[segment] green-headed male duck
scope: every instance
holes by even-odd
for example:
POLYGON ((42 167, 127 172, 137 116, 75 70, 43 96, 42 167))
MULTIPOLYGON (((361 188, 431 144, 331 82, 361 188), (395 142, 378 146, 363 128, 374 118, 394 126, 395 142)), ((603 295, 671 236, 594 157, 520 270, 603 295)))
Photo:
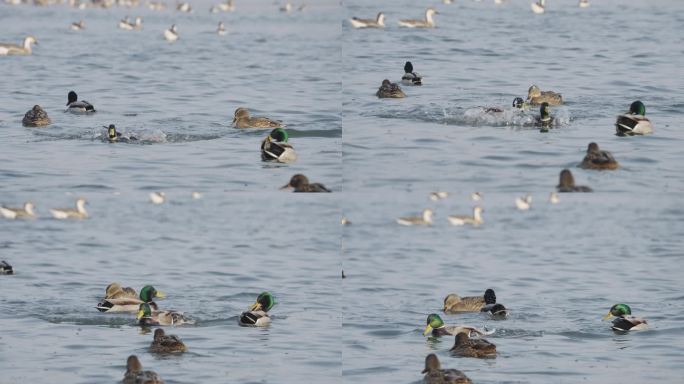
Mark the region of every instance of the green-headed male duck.
POLYGON ((543 132, 548 132, 548 129, 552 127, 555 123, 555 119, 550 115, 549 109, 549 105, 547 102, 543 102, 540 106, 540 115, 536 119, 535 125, 541 128, 540 131, 543 132))
POLYGON ((48 116, 46 112, 39 105, 35 105, 31 110, 27 111, 22 121, 22 124, 27 127, 34 127, 45 126, 51 124, 51 121, 48 116))
POLYGON ((419 86, 422 85, 422 77, 418 73, 414 72, 412 63, 409 61, 407 61, 404 66, 405 73, 402 77, 401 83, 405 85, 415 85, 419 86))
POLYGON ((232 122, 237 128, 282 128, 282 122, 273 120, 263 117, 250 117, 249 110, 243 107, 235 109, 234 118, 232 122))
POLYGON ((485 330, 481 330, 475 327, 463 325, 454 325, 446 326, 438 314, 433 313, 428 315, 425 328, 423 334, 425 337, 429 334, 436 337, 448 335, 455 335, 461 332, 465 332, 469 335, 482 335, 491 334, 485 330))
POLYGON ((294 189, 294 192, 332 192, 323 185, 319 183, 309 183, 308 179, 305 175, 301 174, 297 174, 292 176, 289 183, 279 189, 287 189, 291 188, 294 189))
POLYGON ((586 169, 609 170, 617 169, 620 166, 609 151, 600 150, 598 144, 592 141, 588 146, 587 152, 583 160, 579 165, 580 168, 586 169))
POLYGON ((559 183, 557 187, 558 192, 591 192, 593 191, 590 187, 586 186, 576 186, 575 183, 574 178, 570 170, 566 169, 561 171, 559 183))
POLYGON ((261 157, 263 161, 275 161, 283 163, 290 163, 297 160, 297 155, 293 147, 288 142, 288 133, 282 128, 274 128, 271 132, 261 143, 261 157))
POLYGON ((66 111, 74 113, 91 113, 96 112, 93 105, 88 102, 84 100, 78 102, 78 95, 73 91, 68 92, 68 101, 66 105, 67 107, 66 111))
POLYGON ((174 335, 166 335, 162 328, 157 328, 154 333, 153 340, 149 348, 150 352, 163 354, 172 353, 181 353, 187 351, 187 347, 178 336, 174 335))
POLYGON ((274 298, 270 292, 262 292, 257 298, 255 303, 250 306, 249 310, 241 313, 238 320, 239 325, 244 326, 262 327, 271 324, 271 319, 268 314, 268 312, 276 303, 274 298))
POLYGON ((649 119, 645 117, 645 105, 640 101, 635 101, 630 105, 630 109, 627 114, 619 115, 616 122, 616 135, 638 135, 651 134, 653 131, 651 123, 649 119))
POLYGON ((435 354, 429 354, 425 360, 425 369, 421 372, 425 374, 423 381, 424 384, 469 384, 473 382, 462 372, 456 369, 442 369, 439 360, 435 354))
POLYGON ((403 98, 406 96, 399 86, 399 85, 395 83, 391 83, 388 79, 384 79, 382 83, 377 92, 376 93, 377 98, 403 98))
POLYGON ((603 317, 603 320, 607 320, 613 317, 617 317, 612 322, 612 329, 616 331, 628 331, 645 330, 649 328, 646 320, 641 318, 635 317, 631 315, 631 308, 626 304, 614 304, 611 308, 608 314, 603 317))
POLYGON ((25 202, 22 208, 14 208, 10 207, 0 206, 0 215, 6 218, 11 220, 19 218, 32 218, 36 217, 35 210, 34 212, 35 207, 32 202, 25 202))
POLYGON ((487 289, 484 294, 481 296, 461 297, 454 293, 450 294, 445 297, 443 311, 446 313, 477 312, 479 312, 484 307, 489 304, 496 304, 496 295, 493 289, 487 289))
POLYGON ((546 102, 550 105, 560 105, 563 103, 561 94, 551 91, 541 91, 539 87, 533 84, 528 91, 528 102, 533 105, 539 105, 544 102, 546 102))
POLYGON ((136 312, 140 310, 140 305, 147 302, 152 309, 157 310, 157 305, 153 300, 156 298, 162 299, 166 297, 164 293, 156 290, 153 286, 149 285, 144 286, 140 291, 139 298, 131 295, 132 288, 128 287, 123 289, 116 283, 112 283, 107 287, 106 294, 107 297, 100 302, 96 307, 100 312, 116 313, 117 312, 136 312))
POLYGON ((127 361, 127 370, 124 376, 123 380, 123 384, 164 384, 163 380, 160 378, 156 372, 147 370, 148 371, 143 371, 142 365, 136 355, 130 355, 127 361))
POLYGON ((117 130, 114 124, 110 124, 109 126, 102 126, 107 129, 107 136, 105 140, 111 143, 117 142, 121 142, 125 143, 134 142, 138 140, 135 136, 127 136, 123 135, 119 132, 117 130))
POLYGON ((450 350, 451 353, 455 355, 466 357, 485 358, 496 357, 496 346, 492 343, 484 339, 471 339, 467 332, 460 332, 455 337, 455 341, 454 345, 450 350))

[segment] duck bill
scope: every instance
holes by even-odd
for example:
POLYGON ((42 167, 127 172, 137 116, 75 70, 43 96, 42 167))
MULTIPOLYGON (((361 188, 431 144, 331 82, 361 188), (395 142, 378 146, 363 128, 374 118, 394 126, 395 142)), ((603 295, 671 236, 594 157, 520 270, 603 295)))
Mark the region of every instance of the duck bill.
POLYGON ((256 302, 249 307, 250 311, 254 311, 262 309, 261 308, 261 304, 257 302, 256 302))
POLYGON ((609 319, 613 317, 613 316, 610 312, 601 319, 604 320, 604 321, 609 319))
POLYGON ((289 183, 285 185, 280 188, 281 190, 288 189, 292 188, 293 187, 289 184, 291 183, 289 183))
POLYGON ((425 328, 423 334, 425 336, 427 336, 433 329, 431 325, 429 323, 425 328))
POLYGON ((155 297, 161 299, 162 299, 166 298, 166 294, 160 291, 157 291, 155 297))
POLYGON ((144 312, 143 310, 139 310, 136 316, 136 320, 139 320, 144 317, 144 312))

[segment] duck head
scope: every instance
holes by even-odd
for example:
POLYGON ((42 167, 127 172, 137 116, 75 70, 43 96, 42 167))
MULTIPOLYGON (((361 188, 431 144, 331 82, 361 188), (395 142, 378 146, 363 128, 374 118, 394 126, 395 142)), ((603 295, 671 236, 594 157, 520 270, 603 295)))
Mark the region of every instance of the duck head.
POLYGON ((141 290, 139 296, 142 301, 146 303, 148 303, 154 300, 154 298, 158 298, 162 299, 166 297, 164 293, 160 291, 157 291, 154 287, 150 285, 145 285, 141 290))
POLYGON ((496 297, 495 293, 493 289, 487 289, 484 294, 485 303, 488 304, 495 304, 496 302, 496 297))
POLYGON ((233 123, 234 123, 241 119, 248 119, 250 115, 249 116, 249 111, 245 108, 243 107, 242 107, 235 109, 233 123))
POLYGON ((630 106, 630 108, 629 113, 638 115, 645 116, 645 106, 642 102, 637 100, 633 102, 630 106))
POLYGON ((441 369, 441 365, 439 360, 435 354, 430 354, 426 357, 425 362, 425 367, 423 371, 420 373, 427 373, 433 371, 438 371, 441 369))
POLYGON ((524 106, 524 100, 520 97, 516 97, 513 101, 512 106, 516 108, 522 109, 524 106))
POLYGON ((267 312, 276 304, 273 296, 268 292, 262 292, 257 298, 255 303, 250 306, 250 311, 261 310, 267 312))
POLYGON ((68 94, 68 99, 67 106, 73 102, 76 102, 78 98, 76 93, 74 91, 70 91, 68 94))
POLYGON ((434 329, 436 329, 444 326, 444 322, 438 314, 433 313, 428 315, 426 322, 426 326, 423 333, 424 336, 428 335, 434 329))
POLYGON ((412 73, 413 71, 413 66, 411 62, 409 61, 407 61, 404 66, 404 69, 405 73, 412 73))
POLYGON ((432 222, 432 217, 434 213, 431 209, 424 209, 422 213, 423 220, 427 222, 432 222))
POLYGON ((32 44, 38 45, 38 42, 36 38, 32 36, 29 36, 24 39, 23 45, 25 49, 29 49, 30 50, 32 44))
POLYGON ((611 308, 608 314, 603 317, 603 320, 607 320, 611 318, 612 317, 621 317, 627 315, 631 315, 631 309, 628 305, 624 304, 616 304, 611 307, 611 308))
POLYGON ((432 19, 435 14, 439 14, 440 13, 433 8, 428 8, 426 11, 426 18, 428 21, 432 21, 432 19))
POLYGON ((161 328, 157 328, 154 333, 154 340, 160 340, 164 338, 165 337, 165 333, 163 329, 161 328))
POLYGON ((541 96, 541 91, 539 87, 535 85, 532 85, 528 90, 528 100, 532 99, 532 98, 541 96))
POLYGON ((309 184, 308 178, 305 175, 301 174, 297 174, 293 176, 292 176, 288 184, 287 184, 280 188, 283 189, 293 188, 296 190, 309 184))
POLYGON ((108 138, 111 140, 115 140, 117 137, 117 132, 114 124, 111 124, 107 127, 106 127, 108 130, 108 138))
POLYGON ((560 174, 560 178, 558 187, 560 188, 565 187, 572 188, 576 185, 575 184, 574 178, 570 170, 566 169, 563 169, 560 174))
POLYGON ((114 295, 116 293, 123 290, 119 283, 115 282, 111 282, 106 288, 106 297, 110 297, 114 295))
POLYGON ((143 303, 139 305, 139 311, 137 312, 136 319, 139 320, 146 317, 151 317, 152 315, 152 311, 150 305, 147 303, 143 303))
POLYGON ((549 105, 547 102, 543 102, 540 107, 540 113, 542 122, 543 121, 548 121, 550 118, 549 109, 549 105))
POLYGON ((271 131, 271 132, 268 137, 269 142, 270 141, 283 142, 287 142, 289 138, 288 133, 282 128, 276 128, 271 131))
POLYGON ((127 371, 130 372, 141 372, 143 368, 142 369, 142 365, 136 355, 132 355, 128 357, 127 362, 127 371))
POLYGON ((384 79, 382 82, 382 87, 388 87, 392 84, 391 83, 388 79, 384 79))
POLYGON ((377 24, 381 26, 382 26, 386 25, 384 23, 385 17, 384 13, 380 12, 377 15, 376 20, 377 24))
POLYGON ((598 144, 594 142, 590 142, 587 149, 587 153, 596 153, 600 151, 598 144))

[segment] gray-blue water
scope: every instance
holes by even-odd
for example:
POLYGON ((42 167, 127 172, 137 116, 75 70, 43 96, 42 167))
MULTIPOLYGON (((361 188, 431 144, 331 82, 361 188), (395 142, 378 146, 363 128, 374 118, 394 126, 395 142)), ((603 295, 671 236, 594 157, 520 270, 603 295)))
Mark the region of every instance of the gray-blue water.
POLYGON ((88 9, 0 5, 0 41, 17 43, 30 33, 40 41, 31 57, 0 57, 0 204, 16 206, 29 199, 37 205, 38 219, 19 221, 0 220, 0 258, 14 264, 16 276, 0 276, 0 383, 39 382, 103 383, 122 380, 127 355, 138 354, 145 369, 155 370, 169 383, 420 382, 425 354, 436 352, 445 368, 459 368, 477 383, 678 382, 682 374, 682 302, 684 191, 682 115, 684 3, 674 0, 642 1, 593 0, 590 9, 577 9, 575 0, 550 1, 546 15, 532 15, 528 0, 512 0, 503 5, 463 0, 447 6, 438 1, 313 1, 301 12, 281 13, 272 1, 236 1, 236 12, 210 14, 211 0, 194 1, 192 14, 136 8, 88 9), (137 289, 151 283, 169 296, 159 305, 188 312, 198 324, 166 329, 184 339, 190 351, 181 356, 161 357, 146 352, 152 336, 141 332, 130 315, 99 314, 93 307, 112 280, 137 289), (512 313, 508 320, 496 323, 477 314, 443 315, 446 322, 497 328, 488 339, 498 345, 498 357, 490 360, 451 357, 452 338, 433 340, 421 336, 427 314, 440 311, 445 294, 476 295, 491 287, 512 313), (267 132, 238 130, 230 126, 234 109, 240 106, 285 122, 300 159, 290 166, 261 163, 257 147, 267 132), (507 107, 532 84, 563 93, 565 106, 551 108, 561 125, 545 135, 516 118, 483 116, 478 107, 507 107), (656 133, 643 137, 615 137, 613 122, 637 98, 644 102, 656 133), (263 330, 237 327, 236 316, 267 288, 276 295, 272 326, 263 330), (617 335, 600 318, 617 302, 624 302, 650 323, 650 331, 617 335), (406 59, 425 77, 423 87, 404 87, 405 100, 379 100, 374 94, 384 77, 399 82, 406 59), (591 140, 613 153, 622 168, 603 172, 576 168, 591 140), (562 168, 571 168, 578 183, 595 188, 592 194, 561 195, 558 205, 546 203, 562 168), (477 228, 449 226, 446 215, 470 213, 474 190, 483 193, 484 224, 477 228), (278 190, 296 172, 333 189, 333 194, 300 195, 278 190), (88 198, 89 220, 66 222, 50 219, 48 208, 69 206, 79 195, 88 198), (63 114, 67 91, 74 89, 99 110, 93 117, 63 114), (426 7, 435 6, 437 27, 426 31, 398 28, 398 18, 421 18, 426 7), (36 103, 44 107, 54 123, 47 128, 22 128, 21 117, 36 103), (102 143, 105 124, 145 138, 144 145, 102 143), (428 206, 436 212, 433 227, 399 227, 394 218, 416 214, 428 206), (354 30, 346 20, 353 16, 373 18, 381 10, 387 15, 385 30, 354 30), (143 15, 142 31, 117 30, 118 19, 143 15), (165 191, 169 202, 158 207, 147 200, 150 191, 165 191), (516 211, 514 198, 532 193, 532 209, 516 211), (174 22, 181 39, 169 45, 161 35, 174 22), (431 202, 427 194, 438 189, 451 192, 446 200, 431 202), (86 31, 70 31, 69 23, 84 19, 86 31), (226 23, 227 36, 214 34, 219 19, 226 23), (353 223, 341 228, 341 212, 353 223))

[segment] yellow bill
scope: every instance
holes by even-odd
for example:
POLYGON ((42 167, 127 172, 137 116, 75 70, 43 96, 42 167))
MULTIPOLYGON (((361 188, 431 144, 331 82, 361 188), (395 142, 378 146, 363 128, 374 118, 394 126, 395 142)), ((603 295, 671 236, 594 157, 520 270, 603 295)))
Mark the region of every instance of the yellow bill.
POLYGON ((144 310, 140 309, 142 310, 139 310, 136 316, 136 319, 139 320, 144 317, 144 310))
POLYGON ((609 313, 602 318, 602 320, 607 320, 611 318, 612 317, 613 317, 612 313, 609 312, 609 313))
POLYGON ((424 336, 428 335, 433 329, 431 325, 429 324, 428 324, 425 329, 423 333, 424 336))
POLYGON ((162 299, 166 298, 166 295, 164 293, 160 291, 156 291, 156 293, 155 297, 162 299))

